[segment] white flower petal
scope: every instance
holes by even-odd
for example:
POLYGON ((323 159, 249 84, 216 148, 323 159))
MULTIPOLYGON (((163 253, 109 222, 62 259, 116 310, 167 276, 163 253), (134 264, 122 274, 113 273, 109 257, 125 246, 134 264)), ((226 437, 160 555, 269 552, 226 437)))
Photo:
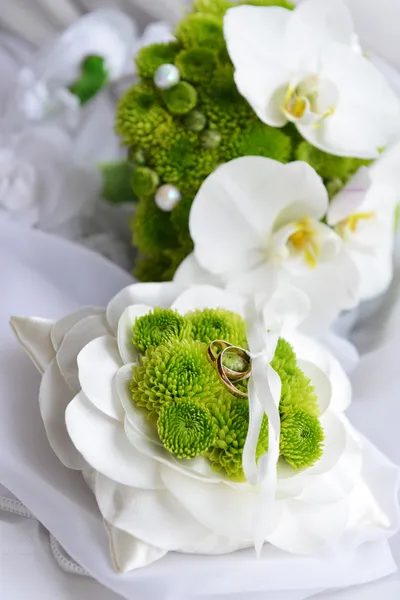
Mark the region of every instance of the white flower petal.
POLYGON ((331 383, 327 374, 314 363, 309 361, 298 359, 297 363, 299 367, 303 372, 311 381, 317 395, 320 412, 321 415, 324 414, 329 407, 332 395, 332 388, 331 383))
POLYGON ((175 496, 165 489, 152 490, 140 489, 119 484, 98 473, 95 482, 95 495, 102 515, 109 523, 134 536, 144 542, 169 551, 177 550, 184 545, 195 545, 202 542, 209 534, 206 528, 188 513, 184 506, 179 502, 180 494, 175 496))
POLYGON ((301 273, 288 272, 288 280, 295 286, 300 288, 309 296, 311 303, 310 313, 304 324, 302 329, 311 335, 320 336, 324 334, 342 310, 351 309, 359 302, 359 275, 356 266, 346 250, 342 249, 335 259, 328 262, 321 262, 313 269, 309 268, 301 273))
POLYGON ((145 457, 130 444, 125 435, 123 425, 101 412, 80 392, 68 405, 65 416, 68 433, 74 445, 90 466, 100 473, 120 483, 144 489, 158 489, 161 485, 157 463, 145 457))
POLYGON ((117 372, 122 365, 122 361, 120 356, 115 338, 108 336, 103 336, 92 341, 84 347, 78 355, 77 360, 79 375, 79 380, 82 390, 88 399, 101 411, 107 415, 117 420, 123 420, 123 409, 119 401, 115 386, 115 377, 117 372))
POLYGON ((151 427, 151 425, 143 422, 143 412, 132 403, 132 408, 129 414, 125 420, 125 434, 132 445, 141 453, 154 461, 183 474, 187 477, 196 479, 208 484, 225 481, 224 477, 212 471, 211 464, 208 459, 201 456, 186 460, 184 459, 177 459, 161 445, 157 434, 151 427))
POLYGON ((267 262, 264 262, 251 270, 245 271, 234 276, 229 280, 226 286, 227 290, 243 295, 254 296, 260 295, 264 298, 270 298, 273 294, 280 282, 279 271, 275 266, 267 262))
POLYGON ((327 503, 339 500, 348 496, 351 491, 357 484, 359 480, 363 463, 362 449, 359 441, 354 431, 345 419, 346 442, 343 452, 332 469, 324 473, 319 474, 315 476, 306 470, 301 477, 304 478, 304 487, 299 499, 312 504, 327 503))
POLYGON ((292 346, 299 360, 308 361, 323 371, 330 378, 331 388, 331 397, 329 406, 329 410, 336 413, 340 413, 347 409, 351 401, 352 390, 350 382, 337 359, 332 356, 321 343, 313 339, 298 332, 293 332, 285 336, 287 340, 292 346))
POLYGON ((314 466, 307 469, 307 475, 318 475, 329 472, 334 468, 338 460, 343 454, 345 450, 347 439, 346 422, 344 418, 329 410, 320 417, 320 422, 324 431, 324 450, 322 456, 314 466))
POLYGON ((127 364, 120 368, 116 375, 116 386, 120 401, 125 411, 126 417, 135 430, 145 438, 150 441, 162 447, 162 445, 158 436, 156 425, 154 419, 149 419, 149 414, 147 410, 139 407, 133 401, 129 386, 134 374, 134 364, 127 364))
POLYGON ((144 305, 134 305, 126 308, 121 317, 118 323, 117 337, 119 353, 124 363, 135 363, 138 359, 139 353, 133 345, 132 337, 133 335, 133 327, 136 319, 148 314, 152 311, 152 308, 144 305))
POLYGON ((130 285, 119 292, 108 304, 106 313, 108 322, 111 330, 117 335, 118 323, 125 309, 129 306, 137 304, 161 307, 167 309, 182 290, 182 285, 170 282, 165 283, 138 283, 130 285))
POLYGON ((347 374, 352 372, 357 366, 360 360, 360 356, 356 347, 349 341, 329 330, 322 339, 324 345, 339 362, 347 374))
POLYGON ((235 539, 252 540, 254 512, 259 489, 245 484, 240 484, 235 488, 223 484, 207 485, 196 479, 188 478, 183 474, 168 468, 161 468, 161 475, 164 483, 169 490, 195 518, 201 524, 218 534, 235 539))
POLYGON ((318 68, 321 52, 326 45, 332 42, 339 42, 350 47, 353 43, 354 29, 350 12, 345 3, 341 0, 307 0, 296 7, 287 26, 284 43, 287 54, 287 61, 294 72, 316 72, 318 68))
POLYGON ((276 528, 268 537, 268 541, 279 548, 294 554, 318 554, 331 541, 338 539, 346 526, 349 511, 347 499, 330 504, 315 505, 295 500, 281 501, 281 514, 276 528))
POLYGON ((73 393, 66 383, 60 371, 57 361, 54 359, 45 371, 41 383, 39 394, 39 407, 49 443, 54 452, 62 463, 68 468, 78 470, 84 469, 86 464, 84 459, 74 446, 68 434, 65 423, 65 412, 68 405, 73 397, 73 393))
POLYGON ((198 309, 201 310, 207 308, 223 308, 239 314, 239 315, 244 316, 245 303, 243 299, 235 294, 226 291, 219 288, 208 285, 198 285, 188 289, 178 296, 171 306, 172 309, 176 310, 183 315, 188 312, 198 309))
POLYGON ((239 91, 247 100, 262 121, 276 127, 284 126, 286 119, 280 109, 279 103, 275 93, 290 82, 290 72, 286 66, 283 44, 286 29, 291 17, 290 11, 279 7, 268 7, 241 6, 228 9, 224 19, 224 34, 229 54, 235 68, 235 80, 239 91))
POLYGON ((66 334, 57 353, 57 361, 62 374, 65 380, 73 392, 73 395, 77 394, 81 388, 79 380, 77 357, 81 350, 90 342, 96 338, 102 336, 109 334, 107 323, 104 311, 103 313, 87 317, 77 322, 66 334))
POLYGON ((321 76, 336 83, 339 90, 339 101, 333 115, 324 120, 320 127, 315 128, 299 127, 300 133, 311 143, 324 151, 343 156, 355 156, 361 158, 377 158, 379 149, 387 145, 392 135, 393 123, 400 117, 400 105, 399 101, 383 77, 370 61, 350 49, 338 44, 333 44, 324 51, 321 76))
POLYGON ((330 203, 327 215, 327 223, 332 227, 350 215, 361 211, 366 196, 371 184, 371 176, 370 171, 367 167, 363 166, 356 173, 347 184, 338 194, 334 196, 330 203))
POLYGON ((384 293, 389 287, 393 279, 394 265, 394 238, 392 232, 389 232, 384 242, 375 247, 373 253, 360 252, 355 249, 349 249, 349 253, 358 271, 360 282, 360 299, 363 301, 372 299, 384 293))
POLYGON ((322 180, 308 164, 299 161, 284 165, 276 161, 262 157, 247 156, 233 160, 222 165, 205 180, 192 205, 189 222, 190 232, 195 245, 195 257, 203 268, 215 274, 224 274, 231 276, 254 267, 263 261, 271 233, 290 222, 298 220, 305 216, 319 219, 324 215, 328 207, 328 196, 322 180))
POLYGON ((96 307, 83 307, 69 314, 55 323, 51 332, 51 339, 55 350, 58 351, 67 332, 77 323, 87 317, 99 314, 104 314, 104 309, 96 307))
POLYGON ((198 262, 193 251, 182 262, 174 274, 173 281, 179 284, 187 286, 193 285, 206 284, 222 287, 223 283, 222 279, 218 276, 211 273, 204 269, 198 262))
POLYGON ((289 285, 280 285, 274 293, 270 300, 269 299, 263 308, 263 314, 264 324, 267 330, 281 331, 281 335, 284 336, 286 331, 291 331, 297 329, 304 321, 308 315, 310 310, 310 302, 308 296, 299 289, 289 285))
POLYGON ((148 544, 117 528, 105 523, 109 537, 110 551, 115 567, 119 573, 125 573, 135 569, 144 567, 151 564, 166 555, 167 551, 148 544))
POLYGON ((15 316, 10 318, 10 324, 19 342, 41 373, 43 373, 55 356, 55 352, 51 340, 51 332, 54 325, 54 321, 39 318, 23 317, 17 317, 15 316))

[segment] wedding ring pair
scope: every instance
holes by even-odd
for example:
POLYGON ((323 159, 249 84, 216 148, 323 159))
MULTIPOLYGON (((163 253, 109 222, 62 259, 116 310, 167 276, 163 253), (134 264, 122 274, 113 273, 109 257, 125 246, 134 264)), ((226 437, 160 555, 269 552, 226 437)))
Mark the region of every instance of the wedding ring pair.
POLYGON ((248 393, 237 388, 234 382, 238 382, 248 378, 251 374, 251 357, 248 351, 240 347, 235 346, 224 340, 215 340, 208 345, 208 357, 217 370, 219 377, 227 389, 235 396, 241 398, 248 398, 248 393), (224 358, 226 359, 228 353, 233 355, 243 362, 244 369, 239 371, 229 367, 224 364, 224 358), (217 353, 214 352, 216 348, 217 353))

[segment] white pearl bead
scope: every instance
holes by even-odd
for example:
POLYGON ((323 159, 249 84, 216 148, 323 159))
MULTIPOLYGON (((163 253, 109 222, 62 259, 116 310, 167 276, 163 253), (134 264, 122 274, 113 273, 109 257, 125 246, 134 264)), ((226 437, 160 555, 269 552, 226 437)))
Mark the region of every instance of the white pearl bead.
POLYGON ((157 87, 164 90, 169 89, 174 86, 178 84, 180 80, 180 73, 177 67, 173 64, 162 64, 156 71, 154 75, 154 82, 157 87))
POLYGON ((170 184, 166 184, 159 187, 155 195, 155 202, 158 207, 165 212, 169 212, 173 210, 173 209, 181 199, 181 193, 177 188, 170 184))

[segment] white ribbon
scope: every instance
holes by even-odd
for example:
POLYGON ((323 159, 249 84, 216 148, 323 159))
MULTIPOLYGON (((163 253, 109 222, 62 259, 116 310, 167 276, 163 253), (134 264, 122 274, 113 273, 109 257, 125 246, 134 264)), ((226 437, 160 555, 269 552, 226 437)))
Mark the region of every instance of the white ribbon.
POLYGON ((251 485, 260 485, 260 493, 255 507, 253 538, 257 555, 260 554, 266 537, 273 526, 277 478, 277 464, 279 457, 280 423, 279 406, 281 391, 281 380, 270 364, 274 356, 279 334, 267 332, 260 313, 257 309, 255 303, 248 304, 247 325, 247 335, 252 361, 252 373, 248 388, 249 410, 249 428, 242 456, 244 474, 251 485), (256 462, 256 450, 264 412, 268 418, 268 452, 256 462))

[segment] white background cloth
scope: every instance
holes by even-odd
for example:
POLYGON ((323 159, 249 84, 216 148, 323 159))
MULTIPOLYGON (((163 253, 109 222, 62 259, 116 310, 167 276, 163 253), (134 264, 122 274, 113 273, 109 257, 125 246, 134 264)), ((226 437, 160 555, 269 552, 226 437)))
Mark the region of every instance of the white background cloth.
MULTIPOLYGON (((130 276, 104 260, 83 249, 45 235, 20 229, 0 222, 0 375, 9 380, 12 376, 18 386, 19 371, 12 368, 15 359, 21 360, 20 352, 15 344, 15 354, 9 354, 10 333, 6 321, 10 312, 56 317, 82 304, 92 303, 104 305, 119 289, 130 282, 130 276)), ((400 259, 395 281, 390 293, 380 305, 378 314, 367 307, 363 310, 364 318, 354 337, 367 352, 353 377, 355 400, 349 415, 356 425, 396 462, 400 463, 400 440, 398 436, 398 424, 400 420, 400 377, 398 343, 400 336, 400 259)), ((12 515, 0 514, 0 598, 6 600, 116 600, 118 596, 92 580, 62 573, 51 555, 47 533, 36 522, 12 515)), ((104 4, 103 0, 0 0, 0 23, 34 44, 41 44, 51 34, 65 27, 83 10, 104 4)), ((400 0, 348 0, 356 20, 362 41, 377 54, 400 68, 399 36, 400 0)), ((397 600, 400 596, 400 575, 395 575, 385 580, 351 590, 319 594, 315 600, 397 600)), ((179 0, 119 0, 143 24, 152 19, 168 19, 173 23, 179 16, 179 0)), ((26 447, 29 448, 29 432, 39 423, 29 420, 37 418, 37 387, 39 380, 26 358, 24 368, 33 382, 32 393, 32 413, 19 415, 26 423, 26 447)), ((251 594, 244 597, 238 593, 229 597, 236 600, 268 600, 264 594, 251 594)), ((391 542, 395 557, 400 565, 400 535, 391 542)), ((0 420, 3 402, 12 402, 13 398, 4 396, 4 387, 0 384, 0 420)), ((157 595, 138 594, 138 600, 158 600, 157 595)), ((275 595, 273 600, 285 600, 283 596, 275 595)), ((302 600, 305 594, 301 594, 293 600, 302 600)), ((183 568, 178 578, 186 576, 183 568)), ((228 600, 220 595, 217 600, 228 600)))

